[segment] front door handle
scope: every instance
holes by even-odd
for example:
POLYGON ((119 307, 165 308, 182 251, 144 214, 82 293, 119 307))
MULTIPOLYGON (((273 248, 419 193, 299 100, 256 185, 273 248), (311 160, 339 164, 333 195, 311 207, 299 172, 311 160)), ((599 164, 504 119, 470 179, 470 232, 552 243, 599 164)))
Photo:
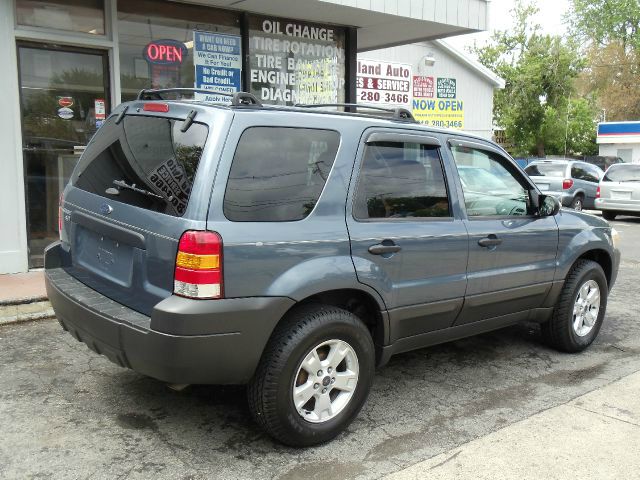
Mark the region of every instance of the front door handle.
POLYGON ((491 234, 486 237, 487 238, 480 239, 477 244, 483 247, 494 247, 499 245, 502 243, 502 239, 498 238, 495 234, 491 234))
POLYGON ((380 255, 396 253, 400 251, 401 247, 395 244, 391 241, 386 240, 382 242, 382 243, 370 246, 368 249, 369 253, 376 255, 380 255))

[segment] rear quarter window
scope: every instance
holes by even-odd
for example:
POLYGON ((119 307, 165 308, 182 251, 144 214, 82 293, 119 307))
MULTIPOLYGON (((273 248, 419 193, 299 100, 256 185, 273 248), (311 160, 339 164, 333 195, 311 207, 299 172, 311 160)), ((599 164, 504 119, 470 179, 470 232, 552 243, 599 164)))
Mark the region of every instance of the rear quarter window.
POLYGON ((566 170, 566 165, 562 164, 530 164, 525 168, 525 172, 530 176, 539 176, 560 177, 564 177, 566 170))
POLYGON ((302 220, 309 215, 317 203, 333 165, 339 147, 340 137, 337 132, 329 130, 282 127, 253 127, 244 131, 238 143, 234 156, 226 188, 223 208, 224 214, 229 220, 243 222, 277 222, 302 220))
POLYGON ((88 146, 72 176, 72 182, 75 187, 112 200, 174 216, 182 216, 185 212, 196 172, 208 134, 207 125, 195 122, 184 132, 180 131, 184 121, 160 117, 142 116, 126 116, 118 125, 112 116, 98 131, 88 146))

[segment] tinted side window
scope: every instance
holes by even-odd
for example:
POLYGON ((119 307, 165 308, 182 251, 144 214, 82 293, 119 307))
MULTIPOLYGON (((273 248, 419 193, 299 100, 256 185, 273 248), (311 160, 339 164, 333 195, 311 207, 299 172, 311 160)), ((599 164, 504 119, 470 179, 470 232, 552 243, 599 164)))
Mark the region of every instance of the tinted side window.
POLYGON ((110 118, 98 131, 87 147, 72 176, 72 183, 78 188, 111 200, 175 216, 182 216, 186 209, 195 175, 208 134, 207 125, 194 122, 186 132, 180 131, 184 121, 158 117, 138 116, 125 116, 122 122, 116 125, 114 117, 110 118), (106 193, 107 189, 115 190, 116 195, 106 193))
POLYGON ((462 185, 466 210, 469 217, 482 216, 523 216, 531 213, 528 190, 521 184, 508 161, 499 155, 485 150, 453 145, 452 150, 462 185))
POLYGON ((358 182, 354 205, 354 218, 359 219, 431 217, 450 217, 450 211, 445 179, 438 148, 430 145, 389 142, 375 142, 366 145, 358 182))
POLYGON ((599 179, 595 171, 591 169, 590 165, 578 164, 574 164, 571 169, 571 177, 577 179, 592 182, 598 182, 599 179))
POLYGON ((225 216, 231 221, 272 222, 301 220, 310 214, 319 198, 335 160, 340 140, 339 134, 335 131, 314 129, 275 127, 254 127, 246 130, 241 136, 233 160, 226 188, 223 208, 225 216))

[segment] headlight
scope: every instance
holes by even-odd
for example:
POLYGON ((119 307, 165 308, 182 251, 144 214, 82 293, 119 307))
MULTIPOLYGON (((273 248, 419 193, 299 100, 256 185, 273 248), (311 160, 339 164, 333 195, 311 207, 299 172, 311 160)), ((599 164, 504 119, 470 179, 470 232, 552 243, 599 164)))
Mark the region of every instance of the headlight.
POLYGON ((612 228, 611 231, 611 237, 614 248, 618 248, 619 241, 620 239, 620 235, 618 231, 614 228, 612 228))

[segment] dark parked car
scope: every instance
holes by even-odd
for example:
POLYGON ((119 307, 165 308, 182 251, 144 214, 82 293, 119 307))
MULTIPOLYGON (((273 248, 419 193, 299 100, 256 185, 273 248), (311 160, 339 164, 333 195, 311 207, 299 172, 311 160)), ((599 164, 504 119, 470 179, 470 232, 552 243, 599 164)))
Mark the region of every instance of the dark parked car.
POLYGON ((584 208, 589 209, 595 208, 595 201, 598 184, 604 173, 599 167, 583 162, 571 160, 540 160, 530 163, 524 170, 543 193, 556 197, 562 205, 580 211, 584 208))
POLYGON ((376 368, 385 364, 392 355, 524 322, 540 322, 543 339, 565 352, 580 352, 594 341, 603 322, 609 292, 615 282, 620 258, 616 232, 601 218, 560 209, 556 199, 540 191, 499 146, 473 135, 421 126, 400 108, 387 120, 363 114, 320 111, 313 108, 265 107, 247 93, 237 94, 230 105, 161 100, 162 91, 142 92, 138 100, 119 106, 91 140, 66 187, 60 207, 61 239, 47 248, 45 262, 47 293, 62 327, 93 350, 122 366, 169 383, 248 384, 248 402, 254 418, 270 435, 291 446, 310 446, 334 438, 355 418, 368 396, 376 368))

